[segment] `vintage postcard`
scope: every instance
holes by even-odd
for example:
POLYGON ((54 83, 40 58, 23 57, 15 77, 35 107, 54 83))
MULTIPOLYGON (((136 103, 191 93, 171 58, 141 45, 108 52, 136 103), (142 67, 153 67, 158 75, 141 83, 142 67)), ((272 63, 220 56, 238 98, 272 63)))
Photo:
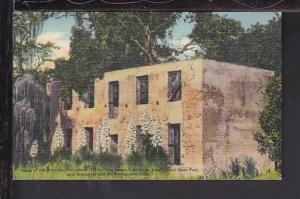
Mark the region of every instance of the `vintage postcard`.
POLYGON ((281 13, 265 12, 250 13, 244 12, 39 12, 17 11, 13 18, 13 180, 196 180, 280 180, 282 175, 281 82, 281 13))

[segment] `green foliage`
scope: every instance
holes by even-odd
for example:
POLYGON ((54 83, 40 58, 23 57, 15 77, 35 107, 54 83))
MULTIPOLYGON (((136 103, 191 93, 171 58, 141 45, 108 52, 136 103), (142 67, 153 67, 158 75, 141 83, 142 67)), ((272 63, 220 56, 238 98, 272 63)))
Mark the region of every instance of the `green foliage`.
POLYGON ((85 147, 81 147, 80 149, 75 152, 72 156, 72 160, 76 165, 80 165, 87 162, 92 162, 94 166, 95 165, 98 165, 104 168, 115 170, 121 166, 122 164, 122 160, 121 156, 108 153, 95 153, 89 150, 85 147))
POLYGON ((281 173, 276 171, 266 170, 267 171, 262 171, 259 175, 252 178, 254 180, 281 180, 282 178, 281 173))
POLYGON ((254 137, 255 141, 259 144, 258 149, 261 154, 267 154, 270 160, 274 161, 275 163, 276 170, 281 171, 282 157, 282 138, 281 121, 282 89, 282 84, 280 76, 276 76, 269 80, 264 93, 264 99, 265 105, 263 110, 260 115, 259 120, 261 127, 263 131, 255 133, 254 137))
POLYGON ((53 49, 58 48, 55 44, 50 42, 44 43, 37 43, 37 37, 40 33, 42 29, 44 21, 49 18, 50 14, 43 12, 14 12, 13 21, 13 57, 14 65, 16 66, 14 71, 14 75, 21 75, 23 72, 23 70, 30 70, 38 67, 46 61, 51 60, 53 49))
POLYGON ((247 178, 248 178, 256 176, 259 174, 258 170, 256 168, 256 162, 253 158, 247 157, 244 162, 243 173, 246 179, 247 178))
POLYGON ((67 147, 64 147, 60 148, 56 150, 55 150, 54 154, 50 157, 50 161, 53 162, 58 162, 64 160, 70 160, 72 155, 72 151, 71 150, 66 148, 67 147))
POLYGON ((239 175, 241 170, 241 165, 239 164, 241 164, 238 158, 234 158, 236 159, 231 159, 230 172, 231 175, 233 176, 237 176, 239 175))
POLYGON ((252 178, 259 175, 257 168, 256 170, 256 163, 254 159, 250 157, 246 157, 242 165, 238 158, 231 159, 230 172, 228 175, 226 172, 221 175, 225 178, 231 177, 229 178, 239 179, 243 179, 252 178))
POLYGON ((152 165, 159 168, 163 170, 168 170, 171 164, 170 160, 169 160, 168 156, 163 148, 159 146, 160 147, 156 147, 150 148, 150 151, 148 151, 148 155, 146 157, 147 163, 150 165, 152 165))
POLYGON ((77 164, 79 165, 80 164, 84 162, 94 161, 96 160, 95 155, 94 153, 90 151, 85 147, 82 147, 76 151, 72 156, 72 161, 73 161, 77 164))
POLYGON ((49 161, 50 152, 49 147, 47 142, 40 141, 39 144, 38 152, 36 157, 35 160, 36 161, 40 163, 45 163, 49 161))
POLYGON ((56 67, 54 73, 54 78, 61 80, 63 84, 62 96, 68 96, 72 88, 79 93, 80 97, 85 93, 89 91, 93 88, 94 78, 102 78, 104 72, 126 68, 135 67, 143 65, 154 64, 172 57, 174 50, 166 42, 166 36, 172 36, 172 29, 180 15, 179 13, 167 12, 91 12, 87 13, 76 13, 76 23, 72 29, 72 34, 70 46, 70 60, 57 60, 55 63, 56 67))
POLYGON ((36 80, 38 84, 45 88, 46 88, 47 83, 51 82, 50 81, 51 73, 52 73, 51 69, 43 69, 43 70, 39 68, 33 68, 35 69, 27 70, 25 71, 33 75, 34 79, 36 80))
POLYGON ((223 61, 266 69, 280 71, 281 69, 281 18, 278 14, 274 17, 266 24, 256 24, 247 29, 243 28, 240 21, 212 13, 195 12, 190 14, 188 18, 191 22, 196 22, 192 32, 189 36, 193 43, 197 44, 202 50, 195 53, 197 57, 202 57, 219 61, 223 61))
POLYGON ((169 160, 168 156, 165 151, 161 146, 154 147, 152 144, 151 139, 151 135, 147 133, 146 134, 142 136, 142 144, 143 146, 142 151, 145 158, 147 164, 153 166, 157 167, 163 170, 168 170, 171 164, 170 160, 169 160))
POLYGON ((122 159, 120 155, 115 155, 108 153, 99 153, 101 154, 96 154, 96 159, 98 164, 102 166, 104 168, 115 170, 121 167, 122 163, 122 159))
POLYGON ((219 16, 219 15, 207 12, 197 12, 193 13, 189 16, 190 22, 194 22, 195 24, 191 34, 189 36, 192 40, 195 43, 203 50, 196 52, 196 57, 203 57, 219 61, 224 61, 231 62, 235 63, 236 59, 233 53, 235 53, 235 48, 237 47, 239 39, 244 33, 244 30, 242 26, 240 21, 233 19, 219 16))
POLYGON ((133 151, 133 152, 127 155, 126 160, 126 164, 127 164, 131 167, 135 168, 137 167, 141 167, 145 165, 145 161, 143 160, 145 160, 143 154, 140 152, 133 151))
POLYGON ((281 39, 281 18, 278 14, 270 20, 267 24, 261 24, 257 23, 249 28, 245 32, 240 39, 237 51, 241 52, 236 55, 240 56, 239 63, 249 66, 252 66, 275 71, 280 74, 281 68, 281 49, 282 44, 281 39))

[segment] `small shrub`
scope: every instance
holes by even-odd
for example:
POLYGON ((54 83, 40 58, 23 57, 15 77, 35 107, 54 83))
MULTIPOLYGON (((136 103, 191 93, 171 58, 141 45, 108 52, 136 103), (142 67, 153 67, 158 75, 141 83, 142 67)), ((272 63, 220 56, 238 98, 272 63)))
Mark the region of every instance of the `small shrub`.
POLYGON ((133 151, 133 152, 128 155, 127 155, 126 159, 126 163, 131 167, 140 167, 144 166, 144 158, 142 153, 133 151))
POLYGON ((142 144, 143 146, 142 151, 147 164, 147 165, 156 167, 162 170, 168 170, 171 164, 170 160, 169 160, 168 156, 163 148, 164 147, 158 146, 154 147, 152 143, 152 135, 148 134, 144 134, 142 137, 142 144))
POLYGON ((236 179, 252 178, 259 175, 258 171, 256 168, 256 163, 254 159, 250 157, 246 157, 242 165, 238 158, 232 159, 231 160, 230 172, 230 176, 236 179))
POLYGON ((243 173, 246 178, 249 178, 257 176, 259 173, 257 169, 256 168, 256 161, 252 158, 247 157, 244 162, 243 173))
POLYGON ((122 163, 122 159, 120 155, 113 155, 109 153, 102 153, 94 155, 96 156, 95 159, 97 159, 97 163, 101 166, 105 168, 115 170, 121 167, 122 163))
POLYGON ((95 154, 87 149, 86 147, 82 147, 74 153, 72 157, 72 161, 74 161, 76 165, 83 163, 83 162, 87 162, 91 161, 94 162, 96 161, 95 154))
POLYGON ((234 158, 236 159, 231 159, 231 161, 230 172, 231 176, 235 176, 236 177, 240 175, 241 167, 240 162, 238 158, 234 158))
POLYGON ((44 164, 48 162, 49 162, 50 158, 50 150, 48 144, 44 142, 40 142, 40 145, 36 158, 34 158, 36 161, 42 164, 44 164))
POLYGON ((52 156, 51 155, 50 161, 55 162, 56 162, 64 160, 70 160, 72 155, 72 151, 70 149, 63 147, 59 147, 61 148, 57 148, 52 156))
POLYGON ((169 160, 168 156, 162 147, 150 147, 147 153, 146 160, 148 165, 150 165, 158 168, 165 171, 166 170, 168 170, 171 164, 170 160, 169 160))

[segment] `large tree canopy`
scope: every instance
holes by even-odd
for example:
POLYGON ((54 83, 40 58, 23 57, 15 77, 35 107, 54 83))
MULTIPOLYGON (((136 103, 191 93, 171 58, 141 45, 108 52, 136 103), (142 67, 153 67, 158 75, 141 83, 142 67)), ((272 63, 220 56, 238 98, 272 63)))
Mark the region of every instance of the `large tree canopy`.
POLYGON ((188 49, 188 45, 192 46, 196 44, 200 50, 197 50, 194 58, 201 57, 221 61, 223 61, 274 70, 280 70, 281 64, 281 19, 278 14, 266 24, 256 24, 247 29, 242 26, 240 21, 212 13, 193 12, 188 15, 188 20, 195 24, 189 37, 191 42, 179 49, 172 48, 168 41, 173 35, 173 27, 177 24, 177 20, 181 17, 181 13, 171 12, 90 12, 88 13, 75 13, 76 24, 72 27, 72 34, 70 48, 70 60, 57 60, 56 64, 55 77, 59 78, 63 83, 65 92, 67 90, 69 94, 72 89, 79 92, 80 96, 93 88, 94 78, 101 77, 107 71, 153 64, 172 60, 176 59, 176 56, 188 49))
POLYGON ((196 53, 196 57, 203 57, 219 61, 235 62, 236 58, 233 54, 235 53, 240 39, 245 31, 241 24, 241 22, 230 18, 222 17, 216 14, 204 12, 196 12, 189 15, 190 22, 195 23, 193 30, 189 37, 191 39, 191 43, 195 43, 199 46, 201 50, 196 53))
POLYGON ((62 81, 65 88, 64 90, 69 92, 72 88, 81 95, 93 88, 94 78, 101 77, 104 72, 114 70, 145 65, 149 65, 154 64, 168 60, 173 59, 177 51, 169 46, 166 40, 167 37, 172 37, 172 29, 180 15, 180 13, 168 12, 98 12, 91 12, 87 13, 75 13, 76 24, 72 27, 72 34, 70 48, 70 60, 57 60, 55 75, 62 81))
POLYGON ((281 65, 281 18, 278 14, 265 24, 256 23, 256 24, 247 29, 243 28, 240 21, 212 13, 207 13, 198 12, 194 13, 191 13, 188 18, 190 22, 196 23, 189 37, 191 39, 191 43, 197 44, 201 50, 195 55, 198 57, 202 57, 219 61, 223 61, 272 70, 280 71, 281 65))

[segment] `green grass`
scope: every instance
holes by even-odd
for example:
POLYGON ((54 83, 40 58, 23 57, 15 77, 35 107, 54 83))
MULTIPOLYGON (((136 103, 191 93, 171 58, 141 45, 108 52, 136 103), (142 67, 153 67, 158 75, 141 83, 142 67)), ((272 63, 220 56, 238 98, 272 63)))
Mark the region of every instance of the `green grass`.
MULTIPOLYGON (((13 180, 200 180, 205 178, 202 176, 187 176, 181 175, 173 171, 160 171, 159 169, 150 166, 138 168, 132 168, 125 164, 121 165, 119 169, 114 170, 109 168, 105 168, 99 165, 95 165, 94 163, 90 162, 86 162, 78 165, 72 161, 62 160, 64 161, 52 163, 54 162, 43 164, 33 163, 25 167, 14 168, 13 175, 13 180)), ((231 178, 220 175, 212 176, 205 179, 210 180, 280 180, 281 176, 277 172, 273 171, 265 171, 258 176, 251 178, 245 178, 242 176, 231 178)))
POLYGON ((44 165, 31 165, 24 167, 14 168, 13 175, 13 180, 158 180, 179 179, 183 179, 184 176, 177 175, 172 171, 161 171, 155 167, 139 168, 134 168, 123 165, 119 168, 114 170, 112 169, 102 167, 98 165, 95 166, 92 162, 86 162, 83 164, 77 165, 73 162, 69 161, 62 161, 55 163, 48 163, 44 165))
POLYGON ((282 180, 282 178, 281 174, 275 171, 263 171, 261 174, 253 178, 253 180, 282 180))

